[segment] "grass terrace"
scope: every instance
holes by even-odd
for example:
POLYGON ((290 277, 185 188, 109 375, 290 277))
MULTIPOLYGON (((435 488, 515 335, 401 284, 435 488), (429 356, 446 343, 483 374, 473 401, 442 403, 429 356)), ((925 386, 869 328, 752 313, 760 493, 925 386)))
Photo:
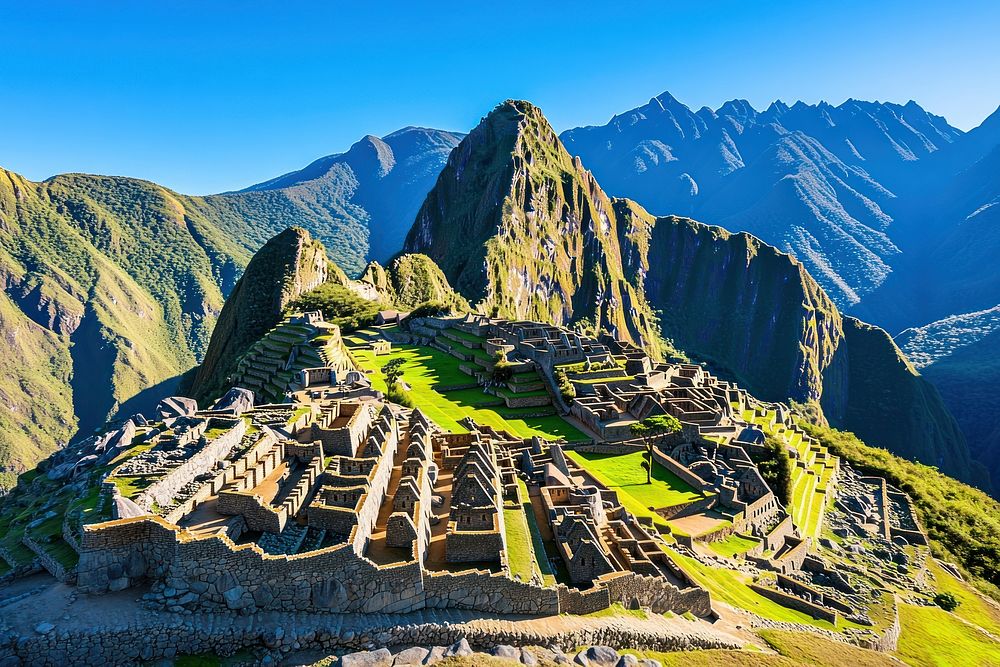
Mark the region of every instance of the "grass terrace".
MULTIPOLYGON (((529 416, 545 411, 544 408, 528 409, 512 409, 505 406, 502 398, 484 393, 479 388, 448 391, 448 387, 467 385, 475 380, 458 368, 461 362, 453 356, 433 348, 408 345, 394 345, 390 354, 375 356, 371 350, 358 347, 350 350, 356 362, 368 374, 376 390, 387 391, 381 368, 393 359, 403 359, 402 379, 410 388, 409 394, 421 411, 441 427, 449 431, 461 433, 468 431, 457 422, 468 416, 478 423, 507 431, 521 438, 538 436, 548 440, 565 439, 572 442, 588 441, 588 437, 556 414, 529 416)), ((517 396, 533 395, 528 391, 517 396)))
POLYGON ((978 627, 965 622, 958 616, 937 607, 924 607, 901 603, 899 611, 902 630, 896 655, 908 664, 944 667, 989 667, 1000 664, 1000 642, 986 634, 978 627))
POLYGON ((744 553, 755 546, 759 545, 759 540, 740 536, 734 532, 722 540, 708 543, 709 548, 720 555, 727 558, 733 558, 744 553))
POLYGON ((637 517, 650 519, 660 533, 669 535, 673 530, 669 523, 653 510, 657 508, 668 507, 703 498, 702 494, 665 468, 654 462, 652 483, 647 485, 645 470, 641 467, 643 452, 637 452, 621 455, 598 454, 567 450, 566 454, 577 464, 605 486, 618 493, 619 500, 627 511, 637 517))

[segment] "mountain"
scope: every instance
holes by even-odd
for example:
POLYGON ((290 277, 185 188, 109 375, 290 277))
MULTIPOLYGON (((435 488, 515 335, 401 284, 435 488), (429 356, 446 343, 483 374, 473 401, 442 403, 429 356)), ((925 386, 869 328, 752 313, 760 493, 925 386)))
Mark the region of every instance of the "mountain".
MULTIPOLYGON (((532 318, 565 323, 594 323, 645 344, 661 334, 690 354, 711 361, 764 400, 794 400, 819 404, 830 423, 897 453, 937 465, 954 476, 987 484, 971 461, 964 438, 934 388, 920 377, 884 331, 845 316, 800 261, 746 233, 735 234, 685 218, 653 216, 633 201, 609 198, 578 159, 572 159, 539 110, 525 102, 508 101, 494 109, 456 148, 417 217, 404 245, 408 252, 424 252, 439 264, 450 282, 480 310, 507 317, 532 318)), ((687 130, 699 128, 693 119, 687 130)))
POLYGON ((206 353, 191 383, 190 392, 196 399, 204 400, 231 386, 231 376, 241 356, 279 321, 286 306, 301 295, 330 280, 342 284, 347 282, 346 276, 328 260, 325 248, 304 229, 292 227, 272 238, 254 255, 223 307, 206 353))
POLYGON ((885 281, 900 253, 889 231, 897 198, 894 191, 911 165, 954 143, 962 133, 910 101, 905 105, 849 100, 839 106, 775 103, 761 113, 744 100, 729 101, 714 111, 706 107, 695 112, 665 92, 645 105, 614 117, 607 125, 568 130, 560 136, 571 153, 579 156, 611 194, 632 198, 654 213, 692 216, 734 230, 746 231, 799 258, 840 307, 853 306, 885 281))
POLYGON ((438 264, 453 287, 481 310, 501 317, 542 320, 559 324, 585 322, 651 348, 659 345, 653 316, 635 284, 637 277, 627 278, 622 266, 622 243, 628 232, 617 223, 612 203, 588 172, 566 152, 551 126, 538 109, 525 101, 506 101, 487 116, 453 152, 418 214, 404 244, 404 252, 425 254, 438 264))
POLYGON ((353 145, 347 152, 320 158, 301 170, 284 175, 235 193, 228 193, 207 198, 214 206, 227 205, 244 217, 242 225, 253 227, 258 247, 268 238, 289 226, 302 225, 324 243, 334 261, 351 275, 358 275, 369 258, 385 263, 398 251, 417 211, 453 149, 465 135, 427 128, 407 127, 380 138, 368 135, 353 145))
POLYGON ((989 469, 994 479, 1000 479, 1000 425, 992 417, 996 412, 996 397, 1000 391, 1000 305, 989 309, 950 317, 923 326, 905 330, 896 337, 897 342, 929 381, 937 387, 950 410, 954 414, 970 443, 977 443, 972 455, 989 469))
POLYGON ((132 179, 70 174, 35 183, 2 169, 0 177, 0 315, 9 352, 0 359, 0 397, 0 467, 18 471, 69 440, 79 428, 84 433, 104 423, 108 415, 120 409, 135 410, 156 399, 142 392, 156 386, 167 392, 204 351, 222 301, 246 261, 247 253, 191 206, 191 200, 151 183, 132 179))
POLYGON ((995 259, 1000 251, 1000 112, 999 108, 993 115, 950 147, 922 165, 912 188, 910 214, 902 219, 898 233, 900 242, 906 251, 895 271, 883 285, 859 305, 858 314, 876 318, 892 331, 919 326, 953 315, 988 309, 1000 301, 1000 275, 995 269, 995 259))
POLYGON ((0 360, 0 489, 12 471, 22 470, 80 433, 84 436, 114 413, 151 409, 159 398, 176 390, 181 377, 204 357, 219 312, 250 258, 269 238, 292 225, 300 225, 328 243, 333 258, 353 273, 361 273, 369 257, 388 257, 398 249, 421 203, 460 135, 410 126, 383 138, 365 137, 345 153, 322 158, 304 169, 242 191, 202 197, 185 196, 150 182, 130 178, 68 174, 37 183, 0 169, 0 324, 9 351, 0 360))
POLYGON ((468 310, 468 304, 458 293, 453 290, 441 269, 427 255, 415 254, 404 254, 393 259, 386 269, 373 260, 368 265, 358 281, 362 285, 370 285, 378 299, 392 304, 398 308, 408 311, 428 302, 457 307, 461 310, 468 310))

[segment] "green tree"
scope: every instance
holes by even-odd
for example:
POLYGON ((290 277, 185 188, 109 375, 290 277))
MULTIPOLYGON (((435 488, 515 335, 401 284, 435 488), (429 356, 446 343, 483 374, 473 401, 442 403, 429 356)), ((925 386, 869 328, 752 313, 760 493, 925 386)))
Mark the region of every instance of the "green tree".
POLYGON ((651 477, 654 443, 664 436, 680 431, 682 427, 680 421, 672 415, 659 415, 644 419, 632 425, 631 433, 643 440, 646 450, 643 465, 647 473, 647 484, 651 484, 651 477))
POLYGON ((391 390, 402 377, 402 365, 406 362, 401 358, 395 358, 386 363, 382 368, 382 372, 386 382, 387 388, 391 390))

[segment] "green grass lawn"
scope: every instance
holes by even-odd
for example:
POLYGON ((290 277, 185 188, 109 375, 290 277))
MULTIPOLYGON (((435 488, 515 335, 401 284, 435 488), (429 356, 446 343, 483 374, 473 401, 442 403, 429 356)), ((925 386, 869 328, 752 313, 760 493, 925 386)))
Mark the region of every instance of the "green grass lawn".
POLYGON ((410 395, 419 409, 442 428, 452 432, 467 432, 457 421, 469 416, 477 423, 508 431, 518 437, 538 436, 550 440, 564 438, 569 441, 585 441, 590 439, 577 429, 557 415, 529 417, 502 406, 482 407, 486 404, 502 400, 476 389, 441 391, 441 387, 460 385, 474 380, 459 369, 459 359, 433 348, 395 344, 390 354, 376 356, 369 350, 357 348, 350 350, 356 361, 365 371, 372 371, 369 376, 375 389, 386 391, 385 381, 380 369, 391 360, 399 358, 404 360, 402 380, 411 387, 410 395))
POLYGON ((928 564, 929 571, 934 575, 936 591, 952 593, 960 603, 953 613, 963 619, 985 629, 996 636, 1000 636, 1000 608, 987 602, 966 583, 955 578, 936 563, 933 559, 928 558, 928 564))
POLYGON ((644 452, 637 452, 621 455, 599 454, 574 451, 566 451, 572 460, 589 472, 602 483, 621 494, 626 494, 646 509, 645 515, 649 515, 649 508, 660 508, 673 506, 702 498, 702 494, 669 470, 654 462, 651 485, 646 483, 646 472, 642 467, 644 452))
POLYGON ((528 490, 524 481, 518 477, 517 481, 522 502, 523 514, 527 520, 528 528, 535 560, 545 586, 555 586, 556 578, 550 564, 541 533, 536 521, 528 490))
POLYGON ((736 533, 732 533, 725 539, 708 543, 709 548, 721 555, 728 558, 733 558, 737 555, 741 554, 760 543, 753 539, 742 537, 736 533))
POLYGON ((967 624, 954 615, 936 607, 922 607, 902 603, 899 610, 902 629, 896 655, 911 665, 949 667, 994 667, 1000 663, 1000 644, 975 627, 967 624))
POLYGON ((523 508, 519 506, 511 509, 506 508, 503 510, 504 514, 506 541, 506 551, 508 567, 512 577, 526 582, 531 580, 534 572, 533 557, 532 552, 533 548, 523 508))

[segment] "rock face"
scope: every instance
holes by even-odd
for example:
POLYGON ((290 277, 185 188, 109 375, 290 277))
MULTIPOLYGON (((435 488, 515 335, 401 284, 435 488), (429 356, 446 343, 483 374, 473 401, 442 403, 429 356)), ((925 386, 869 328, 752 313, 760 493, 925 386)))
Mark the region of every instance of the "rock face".
POLYGON ((746 233, 736 234, 680 217, 655 217, 630 200, 608 198, 580 162, 570 157, 537 108, 525 102, 507 102, 497 108, 459 145, 418 215, 405 243, 407 250, 424 252, 440 265, 450 282, 480 310, 504 316, 558 322, 593 322, 653 349, 659 333, 651 313, 657 312, 663 335, 687 352, 711 361, 761 399, 819 402, 832 425, 853 431, 873 445, 935 465, 960 479, 985 483, 973 469, 965 440, 935 390, 915 372, 885 332, 844 316, 802 263, 746 233))
POLYGON ((238 360, 249 347, 280 321, 283 309, 292 300, 328 280, 344 281, 343 273, 330 264, 322 245, 303 229, 292 227, 271 239, 253 258, 227 300, 219 318, 203 362, 194 377, 190 392, 197 398, 210 397, 227 385, 238 360))
POLYGON ((539 110, 525 101, 506 101, 491 112, 452 153, 433 190, 428 195, 405 241, 404 252, 427 254, 441 268, 451 285, 483 312, 515 319, 532 319, 562 324, 586 322, 648 347, 657 348, 659 340, 652 317, 642 295, 622 270, 622 239, 627 234, 616 218, 612 203, 579 161, 570 157, 539 110))

